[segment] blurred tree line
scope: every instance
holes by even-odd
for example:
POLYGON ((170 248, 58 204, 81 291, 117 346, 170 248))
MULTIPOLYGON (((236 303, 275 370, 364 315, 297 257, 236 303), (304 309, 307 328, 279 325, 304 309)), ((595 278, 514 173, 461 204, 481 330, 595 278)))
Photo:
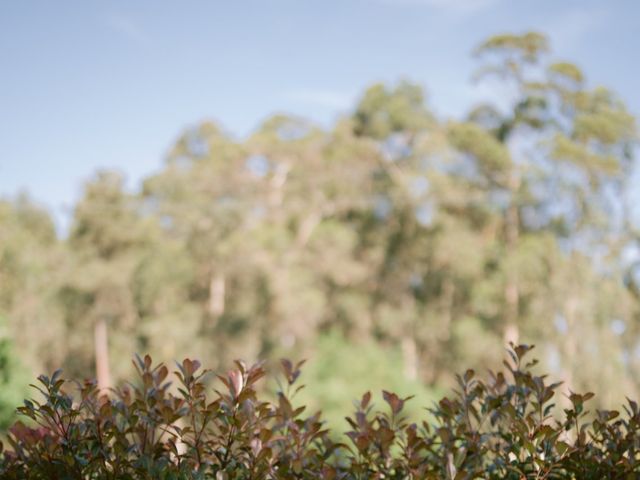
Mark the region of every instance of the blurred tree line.
MULTIPOLYGON (((232 358, 309 357, 332 367, 395 378, 436 388, 448 386, 453 372, 471 365, 478 369, 498 364, 507 341, 537 343, 549 367, 573 389, 599 388, 604 403, 640 392, 639 288, 634 273, 638 234, 629 198, 635 130, 634 119, 611 90, 590 87, 576 65, 550 59, 547 38, 537 33, 492 36, 476 50, 479 66, 476 80, 490 83, 495 94, 459 120, 440 119, 431 111, 420 87, 407 82, 370 87, 352 112, 327 130, 299 118, 278 115, 265 121, 251 136, 239 142, 214 123, 204 122, 185 131, 173 145, 160 171, 146 178, 138 192, 126 191, 121 174, 100 171, 85 186, 67 238, 58 238, 49 214, 25 196, 0 202, 0 383, 22 385, 23 371, 42 372, 62 366, 69 376, 96 376, 104 387, 130 372, 133 352, 150 352, 159 361, 196 356, 212 367, 228 365, 232 358)), ((321 377, 327 373, 315 367, 310 370, 321 377)))

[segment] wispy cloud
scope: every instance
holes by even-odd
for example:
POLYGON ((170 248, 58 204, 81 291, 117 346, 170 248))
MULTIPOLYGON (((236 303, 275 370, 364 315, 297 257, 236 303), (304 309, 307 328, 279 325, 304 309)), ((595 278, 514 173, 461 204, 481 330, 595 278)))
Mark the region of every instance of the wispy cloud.
POLYGON ((119 14, 111 14, 106 17, 105 22, 108 27, 117 33, 138 44, 143 45, 148 45, 151 39, 145 30, 132 19, 126 16, 119 14))
POLYGON ((317 89, 297 89, 288 91, 282 93, 282 98, 289 101, 302 104, 336 110, 343 110, 352 106, 355 98, 354 94, 336 91, 317 89))
POLYGON ((446 13, 450 13, 464 15, 475 13, 490 8, 503 0, 375 0, 381 3, 400 6, 407 5, 423 5, 446 13))

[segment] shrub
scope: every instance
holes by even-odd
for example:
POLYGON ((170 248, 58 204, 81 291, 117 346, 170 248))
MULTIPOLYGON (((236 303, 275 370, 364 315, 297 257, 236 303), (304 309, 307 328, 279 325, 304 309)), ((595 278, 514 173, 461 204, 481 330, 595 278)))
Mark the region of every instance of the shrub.
POLYGON ((136 358, 137 382, 102 395, 92 380, 76 385, 76 398, 67 392, 70 383, 62 379, 60 372, 38 378, 42 401, 28 400, 18 409, 30 425, 20 422, 11 427, 8 440, 11 448, 2 453, 1 478, 118 479, 445 479, 636 479, 640 471, 640 412, 636 403, 629 400, 623 412, 599 410, 589 415, 584 405, 594 394, 570 393, 560 414, 553 416, 559 385, 531 372, 535 362, 523 361, 531 346, 513 346, 503 372, 489 373, 487 380, 478 379, 471 369, 458 377, 458 390, 431 407, 422 424, 409 423, 403 413, 408 399, 383 391, 384 409, 375 409, 369 391, 356 404, 356 411, 347 419, 349 428, 341 442, 332 440, 319 413, 310 414, 292 402, 301 365, 282 360, 283 387, 272 402, 259 397, 256 386, 266 372, 262 365, 247 366, 240 361, 226 375, 218 375, 220 389, 209 389, 205 380, 212 373, 201 369, 198 361, 187 359, 177 366, 175 388, 170 385, 168 368, 161 364, 153 367, 151 357, 136 358))

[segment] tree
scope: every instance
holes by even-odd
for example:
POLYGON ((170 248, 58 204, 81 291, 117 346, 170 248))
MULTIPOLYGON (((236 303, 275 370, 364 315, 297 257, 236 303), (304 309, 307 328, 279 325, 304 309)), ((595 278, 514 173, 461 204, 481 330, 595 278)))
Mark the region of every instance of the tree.
POLYGON ((86 184, 83 197, 76 206, 68 243, 73 252, 73 262, 60 294, 66 309, 66 320, 82 333, 77 338, 77 344, 73 345, 73 354, 84 355, 88 353, 84 347, 89 337, 88 326, 93 330, 93 353, 99 387, 105 389, 112 385, 111 368, 109 357, 109 324, 118 341, 110 342, 117 346, 116 354, 123 350, 129 354, 135 347, 134 329, 137 317, 130 286, 131 280, 146 242, 146 227, 138 212, 134 197, 124 192, 124 178, 116 172, 102 171, 86 184))
POLYGON ((50 215, 26 194, 22 194, 11 200, 0 200, 0 317, 6 319, 6 335, 17 347, 17 353, 21 362, 33 373, 58 365, 64 360, 66 353, 64 346, 64 326, 55 301, 56 290, 63 269, 65 258, 50 215), (61 344, 59 350, 50 348, 52 342, 61 344))
MULTIPOLYGON (((379 202, 378 227, 361 232, 385 252, 377 274, 378 282, 374 311, 379 329, 403 342, 407 364, 435 364, 434 370, 460 358, 483 336, 488 344, 487 352, 496 351, 503 342, 516 341, 522 336, 552 341, 553 319, 564 318, 575 296, 591 296, 591 286, 567 296, 567 287, 555 282, 551 292, 549 277, 566 278, 561 269, 574 269, 577 261, 591 272, 596 266, 583 258, 590 249, 607 249, 609 267, 620 274, 617 256, 625 244, 626 215, 624 206, 609 201, 612 191, 622 192, 628 175, 630 146, 635 134, 633 119, 615 97, 601 88, 589 90, 578 68, 565 62, 543 63, 548 48, 546 37, 535 33, 520 35, 500 35, 487 40, 476 52, 485 62, 479 77, 497 76, 508 102, 482 104, 473 109, 466 121, 440 124, 427 112, 419 87, 405 85, 395 90, 378 85, 367 91, 354 113, 354 132, 372 139, 387 160, 378 173, 379 202), (567 261, 567 250, 576 252, 576 261, 567 261)), ((598 331, 599 306, 592 305, 580 314, 598 331)), ((573 362, 574 350, 569 340, 562 346, 564 361, 573 362)), ((617 284, 615 296, 622 299, 626 296, 624 285, 617 284)), ((618 314, 629 319, 629 308, 618 314)), ((417 369, 405 367, 411 376, 417 369)))
MULTIPOLYGON (((493 205, 501 216, 501 243, 496 274, 502 277, 504 288, 504 306, 501 312, 504 340, 518 342, 522 325, 535 325, 534 310, 527 311, 544 292, 544 280, 566 262, 558 249, 587 253, 604 249, 609 255, 609 268, 619 272, 621 247, 628 243, 628 213, 625 203, 618 200, 624 197, 625 180, 629 175, 631 146, 635 133, 634 120, 615 96, 604 88, 588 89, 581 70, 567 62, 543 63, 543 56, 548 50, 547 38, 534 32, 522 35, 501 35, 490 38, 479 47, 477 54, 487 62, 480 70, 480 77, 497 76, 501 82, 500 90, 510 96, 508 105, 482 104, 471 112, 468 122, 452 124, 450 137, 454 146, 473 159, 488 193, 494 197, 493 205)), ((568 323, 571 333, 563 348, 567 357, 575 359, 576 302, 589 294, 584 291, 567 294, 568 286, 554 285, 564 299, 559 303, 551 303, 542 313, 548 317, 558 316, 568 323)), ((586 310, 580 314, 584 323, 597 312, 586 310)), ((624 287, 619 285, 619 295, 624 295, 624 287)))

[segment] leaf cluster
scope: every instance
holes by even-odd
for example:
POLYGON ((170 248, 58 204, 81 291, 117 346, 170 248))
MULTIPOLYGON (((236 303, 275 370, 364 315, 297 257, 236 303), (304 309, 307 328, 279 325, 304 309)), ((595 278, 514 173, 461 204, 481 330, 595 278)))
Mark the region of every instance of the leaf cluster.
POLYGON ((429 414, 419 423, 410 422, 404 411, 409 399, 383 390, 384 409, 375 409, 370 391, 364 394, 347 420, 350 427, 340 443, 325 427, 320 412, 307 416, 304 406, 294 406, 292 399, 301 387, 296 385, 302 364, 281 360, 283 376, 276 398, 266 400, 256 386, 267 370, 261 364, 249 367, 239 360, 227 374, 216 375, 218 388, 211 386, 212 372, 202 369, 199 361, 187 359, 177 365, 174 386, 168 379, 170 370, 163 364, 153 366, 150 356, 134 359, 137 381, 106 393, 99 391, 94 381, 67 382, 58 370, 51 377, 39 376, 37 388, 44 400, 26 400, 18 412, 30 420, 17 422, 9 431, 9 448, 1 454, 0 471, 1 478, 138 479, 383 479, 571 479, 634 478, 640 470, 640 410, 636 402, 629 400, 623 412, 598 410, 590 415, 584 405, 594 394, 569 393, 561 413, 556 405, 560 383, 551 383, 533 372, 536 361, 524 362, 531 345, 512 346, 504 371, 490 372, 486 380, 479 379, 472 369, 457 377, 458 389, 428 410, 429 414), (77 387, 74 395, 67 392, 69 385, 77 387))

